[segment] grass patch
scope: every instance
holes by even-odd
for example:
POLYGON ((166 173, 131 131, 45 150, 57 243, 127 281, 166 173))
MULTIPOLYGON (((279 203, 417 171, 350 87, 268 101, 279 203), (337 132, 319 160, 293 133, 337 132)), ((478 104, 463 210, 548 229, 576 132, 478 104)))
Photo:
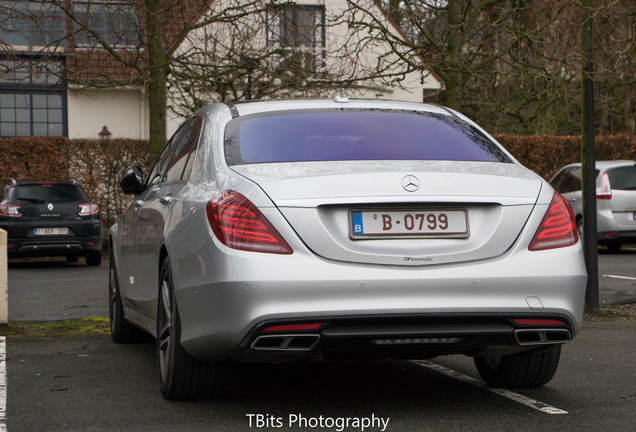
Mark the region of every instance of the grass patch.
POLYGON ((25 321, 9 322, 8 324, 0 325, 0 336, 22 336, 39 337, 64 336, 110 335, 110 324, 108 318, 84 318, 82 319, 71 319, 67 320, 39 322, 31 321, 25 321))

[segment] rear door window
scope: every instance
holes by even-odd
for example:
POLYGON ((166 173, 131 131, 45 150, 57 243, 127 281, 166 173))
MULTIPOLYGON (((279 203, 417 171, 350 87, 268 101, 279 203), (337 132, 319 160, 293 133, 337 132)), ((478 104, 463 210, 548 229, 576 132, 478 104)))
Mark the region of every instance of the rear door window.
POLYGON ((190 159, 194 160, 194 153, 196 150, 202 126, 202 117, 196 117, 189 122, 184 131, 178 138, 178 141, 175 143, 173 155, 168 165, 166 173, 166 181, 178 181, 182 179, 187 180, 189 175, 189 171, 191 168, 190 159), (186 170, 188 170, 187 175, 183 176, 186 170))
POLYGON ((625 166, 608 170, 608 175, 610 180, 610 184, 612 189, 623 190, 636 190, 636 166, 625 166))
POLYGON ((355 160, 431 160, 511 162, 504 152, 493 142, 471 125, 456 117, 447 115, 401 111, 363 110, 311 111, 278 112, 239 117, 231 121, 226 128, 225 142, 226 158, 229 165, 286 162, 355 160))

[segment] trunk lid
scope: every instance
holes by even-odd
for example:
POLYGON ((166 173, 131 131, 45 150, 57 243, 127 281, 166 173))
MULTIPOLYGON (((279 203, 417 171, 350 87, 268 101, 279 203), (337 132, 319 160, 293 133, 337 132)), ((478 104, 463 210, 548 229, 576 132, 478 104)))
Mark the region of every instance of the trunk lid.
MULTIPOLYGON (((427 161, 340 162, 285 163, 233 166, 234 170, 256 183, 265 191, 305 244, 315 253, 325 258, 365 264, 424 265, 462 262, 494 257, 502 254, 511 246, 523 228, 537 200, 542 184, 540 178, 519 165, 510 163, 427 161), (400 231, 374 236, 356 236, 353 219, 363 213, 369 218, 392 218, 392 229, 398 225, 400 231), (406 225, 443 225, 444 220, 458 229, 451 232, 431 232, 415 234, 405 229, 406 225)), ((364 222, 370 229, 383 230, 364 222)))

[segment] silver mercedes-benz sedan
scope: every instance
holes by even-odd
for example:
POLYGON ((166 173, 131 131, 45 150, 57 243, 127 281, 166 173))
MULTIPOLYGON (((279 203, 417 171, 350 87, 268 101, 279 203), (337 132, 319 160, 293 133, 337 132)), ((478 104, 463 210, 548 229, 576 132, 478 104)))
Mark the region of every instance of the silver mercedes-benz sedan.
POLYGON ((219 392, 227 361, 287 362, 303 358, 338 359, 419 359, 451 354, 471 355, 481 376, 489 384, 500 386, 538 386, 550 381, 558 366, 561 345, 571 340, 581 328, 586 272, 573 214, 567 201, 538 176, 522 166, 486 132, 461 114, 439 106, 397 102, 338 99, 332 100, 272 101, 209 105, 197 112, 173 135, 147 176, 135 165, 122 174, 121 189, 136 197, 110 231, 110 311, 112 338, 117 342, 134 341, 142 330, 155 336, 162 394, 171 399, 203 397, 219 392))

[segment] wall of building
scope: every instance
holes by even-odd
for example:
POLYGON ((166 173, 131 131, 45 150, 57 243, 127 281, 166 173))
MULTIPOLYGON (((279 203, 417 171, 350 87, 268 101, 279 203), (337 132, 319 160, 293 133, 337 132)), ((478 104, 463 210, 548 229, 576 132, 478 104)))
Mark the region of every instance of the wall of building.
POLYGON ((85 90, 69 89, 67 99, 68 111, 68 138, 99 138, 99 134, 105 125, 112 134, 112 138, 148 139, 148 108, 147 99, 140 89, 91 89, 85 90))

